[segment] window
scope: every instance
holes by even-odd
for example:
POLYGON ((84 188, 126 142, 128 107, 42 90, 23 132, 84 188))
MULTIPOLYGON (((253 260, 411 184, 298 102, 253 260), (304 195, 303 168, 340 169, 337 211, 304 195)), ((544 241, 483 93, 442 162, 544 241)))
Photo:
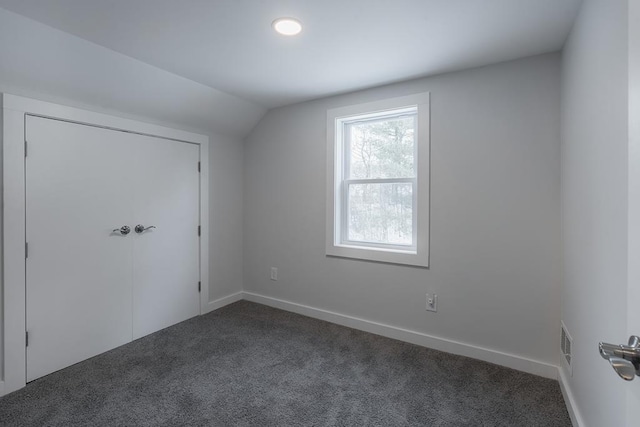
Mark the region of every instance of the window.
POLYGON ((415 95, 334 109, 327 111, 328 130, 327 255, 338 256, 428 267, 429 187, 429 93, 415 95))

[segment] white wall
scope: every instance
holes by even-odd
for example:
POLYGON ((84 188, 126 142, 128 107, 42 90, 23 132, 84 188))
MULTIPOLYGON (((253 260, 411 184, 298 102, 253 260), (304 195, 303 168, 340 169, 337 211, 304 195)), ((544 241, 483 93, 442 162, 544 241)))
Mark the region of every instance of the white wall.
POLYGON ((210 238, 210 285, 209 300, 214 301, 243 290, 243 226, 242 222, 243 200, 242 194, 243 188, 243 143, 234 138, 225 138, 219 137, 211 139, 210 146, 210 238))
POLYGON ((244 286, 247 291, 516 355, 556 366, 558 362, 560 273, 560 59, 558 53, 540 56, 313 101, 269 111, 245 141, 244 182, 244 286), (326 109, 425 91, 431 92, 432 149, 431 216, 431 269, 426 269, 325 257, 326 109), (425 312, 425 293, 429 291, 439 294, 439 313, 425 312), (269 281, 270 266, 279 267, 279 281, 269 281))
MULTIPOLYGON (((210 135, 210 269, 209 298, 213 300, 242 290, 242 142, 241 138, 262 116, 264 109, 242 100, 153 67, 136 60, 6 11, 0 8, 0 91, 92 110, 210 135)), ((2 366, 2 305, 0 299, 0 366, 2 366)))
MULTIPOLYGON (((627 335, 640 335, 640 310, 637 309, 640 304, 640 255, 640 1, 630 0, 628 16, 629 64, 629 201, 629 238, 628 269, 629 275, 628 279, 627 322, 627 335)), ((637 383, 624 388, 630 388, 627 404, 627 420, 640 420, 640 387, 637 383)))
POLYGON ((562 85, 562 177, 564 268, 562 299, 562 317, 573 338, 573 378, 565 372, 567 386, 574 399, 574 407, 586 426, 632 425, 625 423, 625 385, 598 354, 597 342, 626 343, 627 237, 628 88, 627 55, 627 0, 586 0, 582 7, 564 51, 562 85))

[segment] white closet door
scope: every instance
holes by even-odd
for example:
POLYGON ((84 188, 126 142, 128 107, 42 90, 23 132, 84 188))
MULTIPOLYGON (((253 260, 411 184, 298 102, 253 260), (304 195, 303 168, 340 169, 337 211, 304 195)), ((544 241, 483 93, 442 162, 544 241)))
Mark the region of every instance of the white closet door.
POLYGON ((199 314, 200 297, 198 288, 199 274, 199 173, 198 169, 199 145, 148 137, 136 137, 136 143, 132 154, 136 161, 132 180, 134 223, 146 227, 155 226, 140 234, 134 231, 132 235, 134 244, 133 338, 135 339, 195 316, 199 314))
POLYGON ((27 381, 32 380, 128 342, 132 335, 132 280, 133 276, 132 235, 124 236, 111 231, 126 224, 131 226, 133 212, 131 198, 136 189, 128 172, 132 170, 129 143, 124 133, 48 119, 27 117, 26 130, 28 144, 28 156, 26 160, 26 238, 28 245, 26 298, 27 328, 30 340, 27 349, 27 381))

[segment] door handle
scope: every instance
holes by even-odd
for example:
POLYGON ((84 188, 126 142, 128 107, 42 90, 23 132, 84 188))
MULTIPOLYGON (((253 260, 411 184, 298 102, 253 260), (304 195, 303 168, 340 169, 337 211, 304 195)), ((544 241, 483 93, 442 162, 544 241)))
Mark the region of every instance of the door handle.
POLYGON ((140 224, 136 225, 134 229, 136 233, 140 234, 150 229, 154 229, 158 227, 154 226, 150 226, 146 227, 143 225, 140 224))
POLYGON ((130 233, 131 230, 129 226, 125 225, 118 229, 114 229, 113 232, 116 233, 116 232, 126 236, 126 235, 130 233))
POLYGON ((628 345, 617 345, 599 342, 599 351, 602 358, 609 361, 612 367, 620 377, 628 381, 634 380, 635 376, 640 376, 640 337, 636 336, 631 336, 628 341, 628 345))

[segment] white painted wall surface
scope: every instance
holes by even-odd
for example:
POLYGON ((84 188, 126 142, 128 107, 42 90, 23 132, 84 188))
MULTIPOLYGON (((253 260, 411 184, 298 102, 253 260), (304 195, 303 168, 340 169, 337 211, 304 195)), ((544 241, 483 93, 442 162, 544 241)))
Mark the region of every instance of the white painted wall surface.
POLYGON ((244 287, 246 291, 403 328, 556 365, 558 361, 561 262, 560 257, 560 55, 550 54, 492 66, 417 80, 271 110, 245 141, 244 178, 244 287), (326 109, 426 91, 431 92, 431 269, 427 269, 325 257, 326 109), (438 313, 425 312, 425 292, 438 293, 438 313), (271 267, 279 267, 279 281, 269 281, 271 267))
MULTIPOLYGON (((35 22, 0 8, 0 91, 39 99, 189 131, 208 134, 210 138, 209 160, 210 164, 210 270, 209 299, 214 300, 242 290, 242 143, 240 139, 264 113, 263 108, 148 65, 141 62, 35 22)), ((2 315, 0 303, 0 346, 3 341, 1 323, 2 315)), ((0 368, 3 363, 0 349, 0 368)), ((0 390, 3 376, 0 372, 0 390)))
MULTIPOLYGON (((636 309, 640 303, 640 253, 640 2, 636 0, 629 0, 629 11, 628 15, 629 33, 628 37, 629 43, 629 219, 629 240, 628 267, 629 275, 628 279, 627 312, 627 335, 640 335, 640 311, 636 309)), ((640 384, 625 385, 628 390, 627 409, 627 420, 640 420, 640 384)))
POLYGON ((627 0, 586 0, 583 5, 564 50, 562 85, 562 177, 564 268, 562 299, 562 317, 573 338, 573 378, 565 372, 567 388, 574 399, 574 408, 585 426, 633 425, 625 423, 625 391, 626 386, 598 354, 597 342, 626 343, 627 241, 628 86, 627 31, 627 0))
POLYGON ((214 301, 239 292, 243 290, 243 217, 242 213, 243 207, 243 143, 234 138, 217 137, 210 139, 209 171, 211 175, 210 184, 210 216, 209 220, 210 232, 210 285, 209 300, 214 301))

